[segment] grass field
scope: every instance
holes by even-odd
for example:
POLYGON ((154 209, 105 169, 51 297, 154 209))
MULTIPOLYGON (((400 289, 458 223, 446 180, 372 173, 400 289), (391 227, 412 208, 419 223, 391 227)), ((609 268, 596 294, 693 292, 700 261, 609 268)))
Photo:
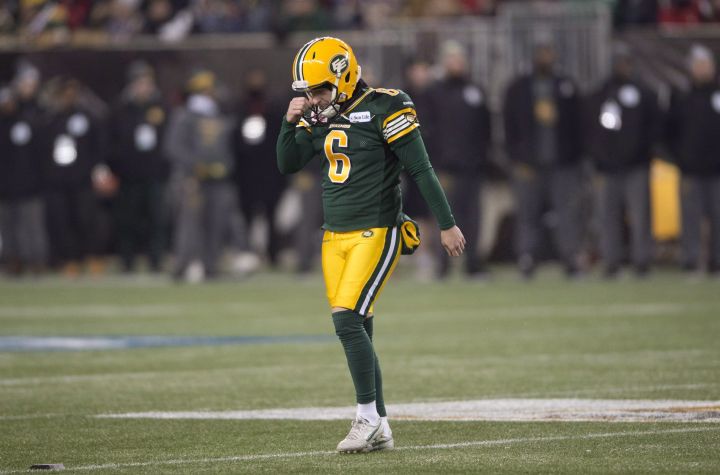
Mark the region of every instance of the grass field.
POLYGON ((334 338, 319 276, 300 281, 289 275, 262 274, 244 282, 180 287, 159 279, 111 279, 70 283, 49 279, 36 282, 0 282, 0 336, 106 337, 111 336, 253 337, 230 344, 211 345, 201 340, 181 346, 65 351, 11 351, 0 344, 0 473, 16 473, 36 463, 64 463, 66 471, 127 473, 344 472, 379 473, 554 472, 577 473, 638 472, 720 472, 720 281, 689 281, 677 274, 659 274, 648 280, 566 282, 549 270, 532 284, 521 283, 504 270, 489 284, 454 281, 442 284, 417 283, 399 275, 389 285, 376 309, 376 345, 383 367, 388 404, 431 403, 416 416, 392 421, 397 451, 345 457, 331 452, 348 430, 354 395, 342 351, 334 338), (505 412, 506 420, 481 417, 435 417, 433 402, 488 400, 532 402, 528 413, 505 412), (324 410, 299 411, 314 420, 210 419, 202 414, 289 408, 328 408, 348 406, 346 420, 323 420, 324 410), (648 410, 635 417, 602 412, 616 400, 664 401, 671 408, 661 414, 648 410), (598 410, 584 418, 560 409, 555 416, 534 420, 546 400, 578 399, 598 410), (97 415, 166 411, 165 418, 97 417, 97 415), (174 418, 172 411, 194 411, 196 419, 174 418), (707 401, 701 410, 683 406, 682 401, 707 401))

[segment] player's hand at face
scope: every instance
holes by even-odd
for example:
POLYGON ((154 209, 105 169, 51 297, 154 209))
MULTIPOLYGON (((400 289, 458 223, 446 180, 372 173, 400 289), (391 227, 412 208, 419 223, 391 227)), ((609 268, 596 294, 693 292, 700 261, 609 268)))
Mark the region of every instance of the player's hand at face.
POLYGON ((461 231, 457 226, 453 226, 452 228, 441 231, 441 241, 442 245, 450 257, 451 256, 456 257, 461 255, 464 251, 466 241, 461 231))
POLYGON ((297 123, 306 111, 310 106, 309 100, 305 97, 295 97, 290 101, 288 109, 286 114, 286 118, 287 122, 292 123, 297 123))

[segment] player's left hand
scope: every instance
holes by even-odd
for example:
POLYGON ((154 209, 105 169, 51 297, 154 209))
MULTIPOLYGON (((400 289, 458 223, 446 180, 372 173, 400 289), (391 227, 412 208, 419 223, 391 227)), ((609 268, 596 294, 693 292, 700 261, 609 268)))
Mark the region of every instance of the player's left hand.
POLYGON ((446 230, 441 231, 441 241, 442 245, 450 257, 451 256, 456 257, 461 255, 464 251, 466 241, 461 231, 457 226, 454 226, 446 230))

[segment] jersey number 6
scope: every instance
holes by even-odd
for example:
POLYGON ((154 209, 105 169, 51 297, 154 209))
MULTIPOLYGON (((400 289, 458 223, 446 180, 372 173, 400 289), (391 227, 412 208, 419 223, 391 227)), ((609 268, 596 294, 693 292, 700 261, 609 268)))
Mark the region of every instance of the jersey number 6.
POLYGON ((326 137, 324 144, 325 155, 329 162, 329 166, 328 177, 332 183, 345 183, 349 177, 351 167, 351 163, 349 157, 342 153, 337 153, 333 151, 333 146, 336 141, 339 148, 347 148, 348 144, 348 138, 346 132, 339 130, 332 130, 326 137))

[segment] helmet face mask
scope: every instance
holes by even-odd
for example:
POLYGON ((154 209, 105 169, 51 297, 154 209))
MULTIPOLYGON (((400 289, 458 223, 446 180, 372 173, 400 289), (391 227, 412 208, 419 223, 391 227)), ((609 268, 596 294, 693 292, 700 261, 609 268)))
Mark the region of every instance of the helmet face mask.
POLYGON ((306 43, 298 52, 293 63, 293 77, 292 90, 305 93, 309 99, 313 102, 313 92, 323 88, 331 92, 329 101, 316 101, 306 113, 304 117, 309 124, 313 125, 326 124, 339 115, 343 107, 352 96, 360 78, 360 68, 350 46, 341 40, 329 37, 321 37, 306 43))
POLYGON ((312 125, 326 124, 332 119, 339 115, 342 105, 338 101, 337 87, 332 84, 326 83, 319 86, 306 90, 305 93, 310 101, 311 105, 304 116, 307 122, 312 125), (325 95, 328 90, 330 94, 329 100, 325 99, 320 99, 313 102, 318 93, 325 95))

